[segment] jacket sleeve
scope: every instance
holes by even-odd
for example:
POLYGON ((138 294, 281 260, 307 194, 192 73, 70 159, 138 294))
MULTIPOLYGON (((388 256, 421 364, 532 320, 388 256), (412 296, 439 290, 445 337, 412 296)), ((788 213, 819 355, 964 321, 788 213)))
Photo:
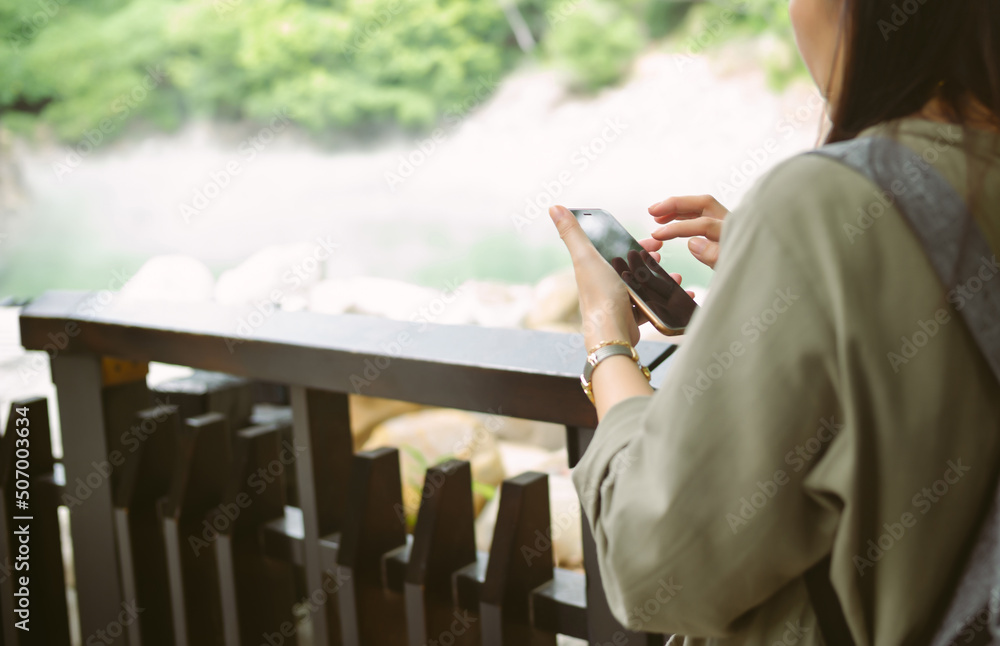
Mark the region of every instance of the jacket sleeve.
POLYGON ((729 635, 738 630, 747 615, 829 552, 838 514, 807 494, 802 481, 843 427, 836 405, 836 345, 831 318, 831 288, 805 259, 810 254, 806 240, 801 248, 788 242, 774 226, 768 211, 781 208, 802 218, 819 217, 807 196, 788 196, 764 187, 747 196, 746 208, 730 215, 708 304, 697 313, 660 389, 651 397, 636 397, 620 402, 607 413, 573 475, 596 545, 601 574, 613 615, 630 629, 705 637, 729 635))

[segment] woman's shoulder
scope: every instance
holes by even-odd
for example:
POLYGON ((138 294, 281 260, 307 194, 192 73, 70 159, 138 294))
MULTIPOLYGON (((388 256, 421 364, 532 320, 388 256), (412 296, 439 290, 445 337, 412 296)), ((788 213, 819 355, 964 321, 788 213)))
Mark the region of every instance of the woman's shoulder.
POLYGON ((795 156, 782 162, 765 174, 747 194, 739 208, 735 210, 738 219, 748 224, 754 221, 802 244, 811 238, 828 239, 831 234, 844 237, 844 242, 851 243, 852 228, 867 227, 874 212, 879 218, 887 210, 878 190, 868 179, 838 161, 809 151, 795 156))

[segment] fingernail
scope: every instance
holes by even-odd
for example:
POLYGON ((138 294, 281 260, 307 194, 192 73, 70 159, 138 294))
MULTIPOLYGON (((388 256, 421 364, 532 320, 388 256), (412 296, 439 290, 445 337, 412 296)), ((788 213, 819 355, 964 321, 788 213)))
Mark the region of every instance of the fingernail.
POLYGON ((648 206, 648 210, 652 210, 661 204, 663 202, 659 202, 655 203, 649 207, 648 206))
POLYGON ((699 238, 691 238, 688 244, 689 248, 694 254, 698 255, 702 253, 707 246, 707 241, 703 239, 699 238))
POLYGON ((559 206, 551 206, 548 210, 550 217, 554 222, 558 222, 564 215, 564 209, 559 206))

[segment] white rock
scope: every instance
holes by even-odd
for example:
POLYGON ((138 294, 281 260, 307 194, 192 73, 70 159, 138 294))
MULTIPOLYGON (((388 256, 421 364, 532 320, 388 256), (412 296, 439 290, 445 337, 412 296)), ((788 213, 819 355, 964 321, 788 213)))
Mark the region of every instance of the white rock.
POLYGON ((474 322, 470 304, 461 299, 457 292, 441 291, 391 279, 356 276, 348 278, 327 279, 320 282, 310 290, 307 307, 312 311, 329 314, 356 313, 382 316, 390 319, 439 323, 470 324, 474 322))
POLYGON ((125 298, 140 300, 151 300, 173 302, 207 302, 212 299, 215 281, 211 272, 205 264, 193 258, 179 255, 161 255, 149 259, 140 268, 123 286, 120 293, 125 298))
POLYGON ((525 319, 525 326, 534 329, 550 329, 567 324, 579 326, 580 319, 578 290, 572 269, 549 275, 541 280, 535 287, 533 292, 531 308, 525 319))
POLYGON ((319 282, 323 264, 319 258, 320 251, 316 244, 303 243, 267 247, 249 257, 235 268, 225 271, 220 277, 215 289, 215 301, 227 305, 239 305, 252 304, 263 300, 273 302, 295 304, 293 296, 306 294, 311 286, 319 282))
POLYGON ((494 431, 498 441, 510 443, 517 443, 546 451, 552 451, 566 447, 566 431, 564 425, 504 416, 480 413, 486 419, 485 424, 494 431))
POLYGON ((520 327, 531 308, 534 288, 528 285, 512 285, 495 282, 468 280, 460 285, 455 291, 460 303, 459 307, 471 311, 473 324, 487 327, 520 327))

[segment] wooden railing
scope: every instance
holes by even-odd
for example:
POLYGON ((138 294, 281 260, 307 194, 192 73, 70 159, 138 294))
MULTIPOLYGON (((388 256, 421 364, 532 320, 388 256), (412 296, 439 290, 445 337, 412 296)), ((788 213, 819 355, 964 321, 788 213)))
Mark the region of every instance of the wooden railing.
MULTIPOLYGON (((470 465, 453 459, 428 470, 414 532, 408 535, 403 518, 399 456, 396 448, 354 453, 348 410, 348 392, 564 424, 571 466, 586 449, 596 424, 595 412, 578 385, 585 353, 580 335, 402 322, 365 316, 260 311, 209 304, 138 303, 81 292, 48 292, 25 306, 20 317, 23 347, 49 352, 64 449, 61 465, 51 459, 45 399, 15 402, 0 449, 0 556, 13 563, 19 550, 15 526, 16 408, 31 420, 31 634, 16 629, 17 573, 5 567, 0 587, 5 644, 68 644, 69 635, 56 513, 58 503, 69 507, 82 643, 251 645, 554 644, 558 633, 613 646, 663 644, 663 636, 627 631, 610 614, 599 576, 593 539, 583 521, 585 575, 554 567, 551 544, 537 537, 551 535, 547 476, 524 473, 502 483, 497 522, 489 554, 476 551, 470 465), (145 378, 148 361, 175 364, 212 372, 149 389, 145 378), (235 334, 239 320, 255 323, 251 333, 235 334), (308 610, 310 622, 292 613, 295 606, 308 610)), ((654 365, 654 386, 662 379, 673 344, 640 343, 642 362, 654 365)))

